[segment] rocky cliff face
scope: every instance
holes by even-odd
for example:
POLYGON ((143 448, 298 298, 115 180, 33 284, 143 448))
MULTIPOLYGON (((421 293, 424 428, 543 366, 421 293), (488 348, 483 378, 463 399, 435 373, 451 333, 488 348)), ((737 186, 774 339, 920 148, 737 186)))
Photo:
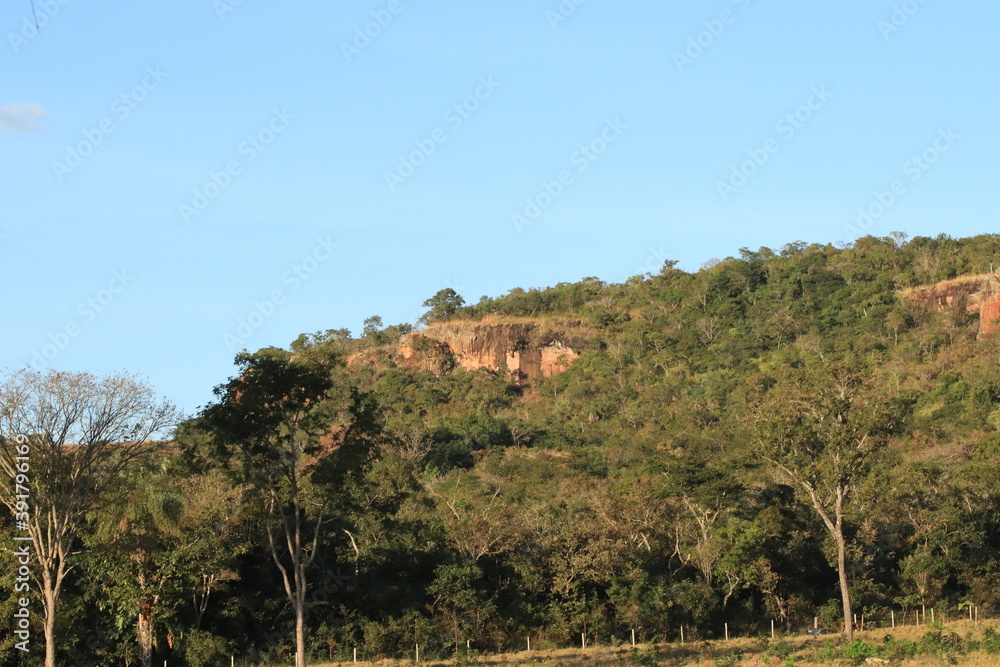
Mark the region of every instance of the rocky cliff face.
POLYGON ((942 311, 949 310, 959 313, 980 313, 979 337, 982 338, 1000 329, 1000 280, 994 273, 956 278, 933 285, 919 287, 907 291, 904 296, 925 309, 942 311))
POLYGON ((979 337, 982 338, 1000 329, 1000 290, 997 290, 987 297, 980 299, 979 310, 980 318, 979 337))
POLYGON ((454 321, 429 326, 421 331, 404 337, 398 351, 401 358, 413 361, 423 359, 432 371, 435 365, 446 364, 449 359, 456 365, 469 370, 485 368, 498 372, 505 369, 514 379, 528 381, 557 374, 570 366, 588 345, 577 321, 552 326, 530 323, 490 323, 454 321))

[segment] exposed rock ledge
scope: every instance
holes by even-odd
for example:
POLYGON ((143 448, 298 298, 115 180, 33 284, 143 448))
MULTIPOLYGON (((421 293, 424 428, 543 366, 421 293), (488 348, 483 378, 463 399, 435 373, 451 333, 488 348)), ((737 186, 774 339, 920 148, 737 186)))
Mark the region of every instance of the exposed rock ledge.
POLYGON ((980 274, 982 275, 962 276, 932 285, 913 288, 904 292, 903 296, 912 300, 918 305, 926 309, 939 311, 952 310, 959 313, 979 313, 979 337, 982 338, 1000 329, 1000 281, 996 274, 980 274))
POLYGON ((569 332, 579 326, 579 322, 561 323, 556 327, 534 323, 494 323, 451 321, 428 326, 419 332, 405 336, 400 344, 398 352, 403 359, 412 360, 422 357, 428 361, 450 356, 458 366, 468 370, 484 368, 499 372, 504 369, 516 380, 527 380, 554 375, 567 369, 588 345, 582 331, 569 332))

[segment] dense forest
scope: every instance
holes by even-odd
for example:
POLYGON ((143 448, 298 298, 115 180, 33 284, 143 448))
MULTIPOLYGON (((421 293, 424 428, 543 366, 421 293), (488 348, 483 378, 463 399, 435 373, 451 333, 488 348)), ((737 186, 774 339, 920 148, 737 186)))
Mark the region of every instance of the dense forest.
MULTIPOLYGON (((668 260, 660 271, 611 285, 592 277, 543 289, 520 289, 471 304, 449 289, 430 297, 422 323, 386 326, 374 315, 357 336, 342 328, 304 335, 288 346, 239 354, 233 377, 216 387, 214 400, 163 439, 130 453, 92 498, 71 541, 54 630, 61 665, 158 664, 191 665, 292 663, 297 647, 311 658, 409 656, 417 643, 427 657, 517 649, 529 635, 537 647, 623 641, 634 628, 646 640, 673 641, 683 625, 691 638, 766 632, 772 619, 787 632, 819 622, 834 629, 847 616, 936 607, 954 611, 1000 604, 1000 358, 997 339, 980 333, 980 315, 958 303, 935 308, 910 297, 918 287, 979 275, 988 291, 1000 236, 915 238, 894 234, 839 246, 801 243, 741 252, 687 273, 668 260), (421 327, 483 322, 526 323, 572 332, 579 356, 561 372, 524 379, 503 367, 472 370, 448 358, 409 364, 398 351, 405 342, 419 349, 421 327)), ((0 641, 2 664, 42 664, 42 612, 36 605, 33 652, 24 660, 9 632, 0 641)), ((18 563, 11 549, 4 549, 0 585, 13 592, 18 563)), ((13 617, 18 594, 0 603, 0 616, 13 617)), ((10 545, 13 522, 5 519, 0 540, 10 545)))

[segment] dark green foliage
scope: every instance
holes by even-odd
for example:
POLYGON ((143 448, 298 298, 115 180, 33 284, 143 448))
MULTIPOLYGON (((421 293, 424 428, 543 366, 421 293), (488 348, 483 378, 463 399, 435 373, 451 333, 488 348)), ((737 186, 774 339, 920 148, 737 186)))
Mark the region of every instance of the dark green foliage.
POLYGON ((233 642, 204 631, 190 630, 181 641, 180 653, 188 667, 209 667, 216 665, 223 664, 227 658, 233 655, 235 651, 233 642))
POLYGON ((423 302, 423 307, 428 308, 428 312, 421 317, 421 321, 428 324, 448 319, 460 308, 465 304, 464 299, 454 290, 450 288, 446 288, 439 291, 432 297, 423 302))

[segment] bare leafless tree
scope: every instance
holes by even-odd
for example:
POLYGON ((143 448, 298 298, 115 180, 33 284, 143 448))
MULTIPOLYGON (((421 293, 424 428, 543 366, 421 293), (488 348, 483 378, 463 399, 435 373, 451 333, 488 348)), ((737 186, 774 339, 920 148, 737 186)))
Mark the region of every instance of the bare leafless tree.
POLYGON ((409 425, 396 431, 393 436, 382 448, 394 452, 405 460, 417 463, 421 461, 430 453, 433 443, 431 436, 418 425, 409 425))
POLYGON ((694 323, 699 332, 699 336, 703 344, 707 345, 713 342, 723 331, 723 325, 716 316, 700 318, 694 323))
POLYGON ((18 474, 27 475, 27 517, 12 484, 4 484, 0 499, 13 512, 19 515, 18 528, 27 532, 33 546, 32 578, 43 600, 46 667, 56 666, 56 621, 61 591, 66 578, 73 568, 74 542, 86 515, 100 509, 105 492, 151 447, 151 439, 176 423, 179 415, 173 404, 158 398, 152 388, 138 376, 115 372, 101 378, 88 373, 41 372, 27 368, 9 374, 0 386, 0 470, 15 480, 18 474), (28 442, 27 464, 19 454, 17 442, 28 442))

